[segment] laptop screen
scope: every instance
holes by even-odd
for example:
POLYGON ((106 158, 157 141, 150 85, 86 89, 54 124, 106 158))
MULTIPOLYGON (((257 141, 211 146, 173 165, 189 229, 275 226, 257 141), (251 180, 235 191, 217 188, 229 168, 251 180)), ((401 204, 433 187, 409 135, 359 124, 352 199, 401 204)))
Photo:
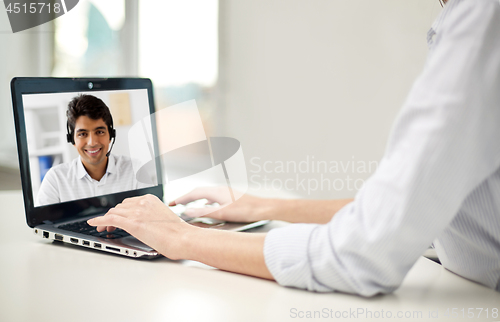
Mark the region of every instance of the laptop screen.
POLYGON ((151 116, 154 112, 151 81, 142 79, 98 79, 94 80, 41 78, 13 79, 12 88, 23 189, 28 222, 30 226, 43 222, 61 220, 78 214, 85 215, 91 212, 103 212, 121 202, 124 198, 149 193, 153 193, 161 198, 162 192, 160 166, 153 166, 145 179, 137 176, 145 153, 150 155, 153 162, 157 143, 155 123, 151 116), (140 133, 146 137, 144 142, 150 142, 147 147, 136 148, 129 146, 129 135, 137 124, 143 123, 152 122, 145 127, 151 130, 140 133), (33 82, 38 82, 41 86, 34 86, 33 82))

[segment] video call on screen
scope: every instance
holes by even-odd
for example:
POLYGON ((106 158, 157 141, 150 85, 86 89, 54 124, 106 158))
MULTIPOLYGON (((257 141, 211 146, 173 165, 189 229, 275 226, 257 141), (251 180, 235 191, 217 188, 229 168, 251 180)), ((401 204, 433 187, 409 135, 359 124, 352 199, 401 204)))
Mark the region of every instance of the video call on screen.
MULTIPOLYGON (((116 136, 112 151, 112 155, 134 159, 131 153, 128 140, 128 132, 134 124, 142 121, 150 115, 148 94, 147 89, 137 89, 135 90, 76 92, 37 94, 26 94, 22 96, 24 108, 26 131, 33 198, 36 206, 41 206, 36 204, 37 196, 47 171, 52 168, 65 163, 69 163, 79 157, 78 151, 72 144, 67 142, 67 121, 66 112, 70 101, 75 97, 81 94, 88 94, 100 98, 108 107, 111 113, 116 136)), ((114 192, 126 191, 130 189, 121 190, 117 187, 114 192)))

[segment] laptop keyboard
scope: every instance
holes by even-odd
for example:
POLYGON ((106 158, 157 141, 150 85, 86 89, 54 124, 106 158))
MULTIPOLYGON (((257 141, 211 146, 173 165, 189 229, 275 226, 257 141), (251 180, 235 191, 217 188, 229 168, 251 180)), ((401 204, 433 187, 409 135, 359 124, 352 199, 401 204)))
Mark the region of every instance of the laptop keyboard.
POLYGON ((98 232, 95 227, 89 225, 85 219, 84 221, 76 222, 65 224, 58 226, 59 229, 62 229, 77 233, 89 235, 102 238, 111 239, 121 238, 123 237, 130 236, 130 234, 123 230, 118 228, 111 232, 104 231, 102 232, 98 232))

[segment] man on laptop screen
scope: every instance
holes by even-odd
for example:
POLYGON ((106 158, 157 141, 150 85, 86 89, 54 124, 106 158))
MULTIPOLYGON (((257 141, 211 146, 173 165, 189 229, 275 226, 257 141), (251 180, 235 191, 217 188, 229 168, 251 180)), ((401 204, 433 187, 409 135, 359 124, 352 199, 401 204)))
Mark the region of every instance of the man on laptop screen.
POLYGON ((113 156, 111 152, 116 136, 116 131, 113 127, 113 121, 111 113, 107 105, 100 99, 92 95, 80 94, 69 102, 66 114, 67 118, 67 141, 74 146, 79 156, 70 162, 61 164, 51 168, 46 174, 41 184, 36 200, 35 205, 40 206, 52 204, 141 188, 151 186, 137 181, 134 174, 132 163, 130 158, 123 156, 113 156))

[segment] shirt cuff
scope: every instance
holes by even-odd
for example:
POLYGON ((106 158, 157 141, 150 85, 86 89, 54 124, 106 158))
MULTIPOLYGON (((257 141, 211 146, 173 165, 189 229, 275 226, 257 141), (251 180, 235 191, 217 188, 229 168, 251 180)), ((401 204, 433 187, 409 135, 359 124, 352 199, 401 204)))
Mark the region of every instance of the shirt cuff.
POLYGON ((313 232, 319 225, 315 224, 293 224, 286 227, 274 229, 268 232, 265 240, 264 251, 265 262, 270 272, 276 281, 281 285, 288 286, 317 291, 332 291, 329 289, 323 289, 314 282, 310 265, 308 259, 308 249, 310 238, 313 232))

